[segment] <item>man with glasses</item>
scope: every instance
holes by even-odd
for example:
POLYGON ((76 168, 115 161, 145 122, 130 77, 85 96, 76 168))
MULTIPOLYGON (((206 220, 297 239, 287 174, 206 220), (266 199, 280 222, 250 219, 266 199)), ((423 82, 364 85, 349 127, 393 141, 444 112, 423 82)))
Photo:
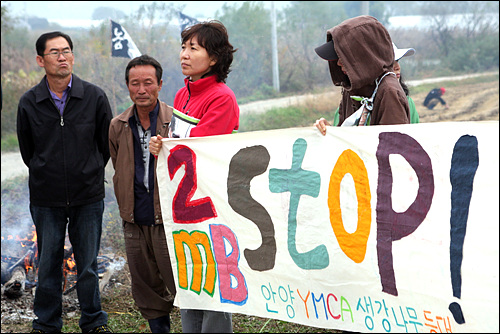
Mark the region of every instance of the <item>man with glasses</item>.
POLYGON ((72 245, 78 275, 76 287, 81 311, 79 325, 83 333, 111 332, 107 325, 107 313, 101 309, 97 260, 100 244, 105 193, 104 184, 104 169, 110 157, 108 142, 108 131, 112 113, 107 96, 102 89, 72 74, 74 62, 73 46, 70 36, 57 31, 43 34, 36 41, 37 64, 44 69, 46 74, 40 83, 25 93, 18 103, 17 132, 21 156, 29 169, 30 211, 36 228, 38 248, 38 281, 34 303, 34 312, 37 318, 32 321, 33 333, 60 332, 62 327, 62 290, 63 274, 62 269, 66 228, 72 245))

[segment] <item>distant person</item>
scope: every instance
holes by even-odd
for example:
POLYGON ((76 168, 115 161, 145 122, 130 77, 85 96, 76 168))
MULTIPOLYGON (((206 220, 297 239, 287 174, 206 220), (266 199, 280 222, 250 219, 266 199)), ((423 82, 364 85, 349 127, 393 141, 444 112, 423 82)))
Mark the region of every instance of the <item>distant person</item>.
MULTIPOLYGON (((218 21, 209 21, 195 24, 186 28, 181 34, 182 44, 180 54, 180 62, 182 73, 186 76, 184 80, 185 86, 177 92, 174 101, 174 108, 182 114, 178 115, 174 112, 169 132, 169 137, 181 138, 188 137, 200 137, 217 135, 230 134, 237 130, 239 126, 239 107, 233 91, 225 84, 233 59, 233 53, 237 51, 230 44, 226 28, 218 21), (184 114, 189 117, 189 122, 182 119, 184 114)), ((233 329, 232 324, 232 313, 197 309, 181 309, 182 331, 188 333, 231 333, 233 329)), ((157 156, 161 149, 163 136, 152 136, 149 147, 150 152, 157 156)))
POLYGON ((445 93, 446 91, 444 87, 440 87, 442 88, 435 88, 430 91, 426 97, 423 103, 424 106, 431 110, 440 102, 441 104, 445 106, 445 109, 448 109, 449 107, 442 97, 445 93))
POLYGON ((159 62, 147 55, 142 55, 128 62, 125 72, 125 79, 133 105, 111 120, 109 139, 111 159, 115 172, 113 179, 116 198, 123 223, 125 246, 132 283, 132 294, 136 305, 144 318, 147 319, 152 333, 170 333, 170 315, 173 305, 176 289, 162 218, 156 175, 156 160, 149 151, 149 139, 156 134, 167 136, 173 108, 160 101, 158 96, 162 86, 162 68, 159 62))
MULTIPOLYGON (((333 84, 342 87, 342 97, 339 107, 339 125, 343 124, 345 120, 356 112, 362 106, 361 102, 352 98, 357 96, 365 98, 373 98, 372 108, 371 112, 359 121, 360 125, 410 124, 410 114, 407 98, 393 70, 394 59, 394 52, 391 38, 385 27, 376 19, 370 16, 359 16, 347 20, 327 31, 327 42, 314 50, 322 58, 328 61, 329 68, 333 84), (361 39, 365 43, 358 43, 361 39)), ((315 124, 322 134, 326 134, 326 125, 330 124, 322 117, 315 124)))
POLYGON ((108 315, 101 307, 97 258, 100 246, 104 206, 105 189, 104 185, 105 167, 109 159, 108 132, 112 114, 108 99, 104 91, 95 85, 81 79, 72 72, 75 59, 72 40, 67 34, 56 31, 42 34, 36 42, 36 63, 45 70, 45 75, 39 84, 27 91, 19 101, 17 117, 17 132, 20 152, 24 162, 29 169, 30 212, 36 228, 38 251, 38 278, 33 309, 36 316, 32 323, 32 333, 60 332, 62 327, 62 287, 63 273, 62 269, 66 230, 73 249, 77 272, 76 287, 81 314, 79 325, 83 333, 111 333, 107 325, 108 315))

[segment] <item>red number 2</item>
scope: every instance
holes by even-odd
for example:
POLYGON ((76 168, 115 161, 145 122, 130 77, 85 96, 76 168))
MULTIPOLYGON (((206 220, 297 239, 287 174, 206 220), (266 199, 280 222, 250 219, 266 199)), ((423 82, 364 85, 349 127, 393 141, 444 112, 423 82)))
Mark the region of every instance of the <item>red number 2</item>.
POLYGON ((173 217, 174 223, 183 224, 189 224, 202 222, 211 218, 218 217, 212 201, 209 197, 193 200, 191 200, 197 188, 196 159, 196 155, 189 147, 182 145, 178 145, 171 150, 168 159, 168 170, 171 181, 178 170, 183 164, 185 167, 185 174, 180 183, 173 200, 173 217))

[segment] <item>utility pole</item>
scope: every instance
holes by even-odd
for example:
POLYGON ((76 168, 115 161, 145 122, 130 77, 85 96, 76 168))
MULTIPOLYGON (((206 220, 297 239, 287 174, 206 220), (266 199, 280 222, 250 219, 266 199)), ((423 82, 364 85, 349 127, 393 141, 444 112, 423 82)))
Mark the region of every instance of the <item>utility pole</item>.
POLYGON ((274 4, 274 0, 271 3, 271 10, 272 32, 272 62, 273 84, 273 88, 278 94, 280 90, 279 75, 278 53, 277 38, 276 15, 274 4))
POLYGON ((361 15, 369 15, 369 8, 370 6, 369 1, 361 1, 361 7, 360 9, 361 15))

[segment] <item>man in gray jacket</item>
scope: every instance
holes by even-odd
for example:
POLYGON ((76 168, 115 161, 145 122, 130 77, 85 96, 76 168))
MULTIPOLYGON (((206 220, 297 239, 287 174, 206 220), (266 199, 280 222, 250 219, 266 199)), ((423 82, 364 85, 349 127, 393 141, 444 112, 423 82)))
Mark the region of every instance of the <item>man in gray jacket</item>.
POLYGON ((123 224, 126 253, 132 280, 132 293, 136 304, 142 315, 149 322, 152 333, 166 333, 170 331, 170 315, 176 290, 162 218, 156 176, 156 160, 150 152, 148 147, 151 136, 161 135, 166 138, 173 109, 157 99, 162 86, 162 67, 155 59, 147 55, 142 55, 131 60, 127 66, 125 74, 126 82, 133 105, 119 115, 112 119, 109 134, 109 143, 111 158, 115 172, 113 179, 115 192, 123 224))
POLYGON ((37 317, 33 322, 33 333, 60 332, 62 327, 62 268, 66 228, 72 245, 78 274, 76 286, 81 310, 80 326, 83 333, 111 332, 107 326, 107 313, 101 309, 97 260, 100 244, 105 193, 104 184, 104 169, 109 159, 108 130, 112 115, 107 96, 101 88, 82 80, 72 73, 74 62, 73 46, 70 36, 57 31, 43 34, 36 41, 37 64, 44 69, 46 74, 39 84, 33 87, 22 96, 18 104, 17 130, 20 152, 24 162, 29 169, 30 211, 36 228, 38 251, 38 281, 34 303, 34 312, 37 317))

